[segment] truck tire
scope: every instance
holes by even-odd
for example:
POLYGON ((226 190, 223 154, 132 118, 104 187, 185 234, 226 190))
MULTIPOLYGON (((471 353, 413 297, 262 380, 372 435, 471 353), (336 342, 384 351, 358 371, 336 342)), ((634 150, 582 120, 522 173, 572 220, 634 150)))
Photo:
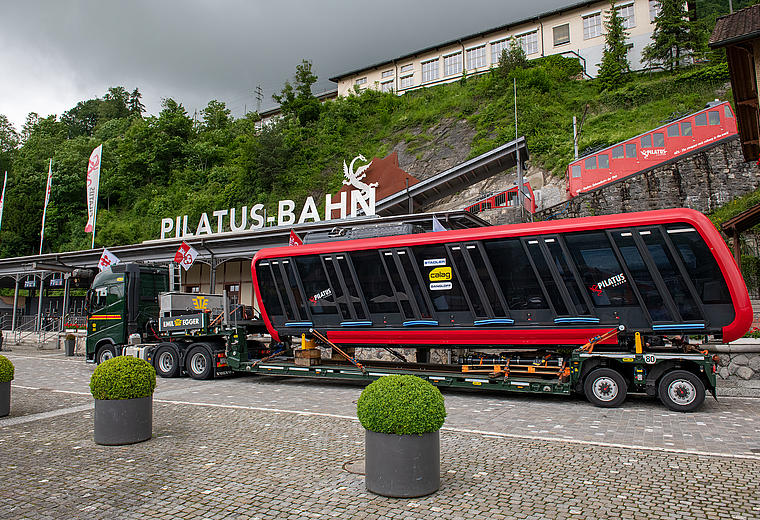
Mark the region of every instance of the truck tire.
POLYGON ((211 379, 213 372, 213 359, 207 348, 199 345, 192 348, 186 357, 186 370, 189 376, 194 379, 201 380, 211 379))
POLYGON ((673 370, 662 376, 658 385, 658 394, 659 398, 664 405, 671 410, 679 412, 692 412, 701 406, 705 398, 705 386, 701 379, 694 373, 684 370, 673 370))
POLYGON ((112 358, 116 357, 116 351, 114 346, 109 344, 110 345, 105 345, 98 348, 96 356, 96 362, 98 365, 112 358))
POLYGON ((624 402, 627 392, 627 384, 621 373, 609 368, 597 368, 589 373, 586 377, 584 383, 584 393, 589 402, 599 407, 615 407, 619 406, 624 402))
POLYGON ((179 375, 179 360, 177 352, 174 348, 167 346, 162 346, 157 350, 154 360, 156 372, 159 376, 166 378, 171 378, 179 375))

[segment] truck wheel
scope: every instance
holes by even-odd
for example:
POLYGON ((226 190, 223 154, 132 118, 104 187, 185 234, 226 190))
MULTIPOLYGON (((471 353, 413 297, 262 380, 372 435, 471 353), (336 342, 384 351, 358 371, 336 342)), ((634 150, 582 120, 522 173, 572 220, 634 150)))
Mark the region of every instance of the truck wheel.
POLYGON ((100 364, 106 361, 115 357, 116 353, 115 349, 113 345, 106 345, 99 348, 97 352, 96 359, 97 364, 100 364))
POLYGON ((616 407, 622 404, 626 397, 627 391, 627 385, 622 375, 618 372, 612 369, 606 368, 599 368, 592 371, 586 376, 584 384, 584 393, 589 402, 599 407, 616 407))
POLYGON ((705 396, 705 386, 699 377, 694 373, 684 370, 674 370, 665 374, 660 380, 658 387, 658 394, 659 398, 664 405, 671 410, 681 412, 690 412, 695 410, 704 402, 705 396))
POLYGON ((213 372, 213 360, 210 354, 204 347, 197 346, 191 349, 186 359, 186 369, 191 378, 199 380, 203 380, 210 379, 213 372))
POLYGON ((155 359, 155 366, 157 374, 162 377, 167 378, 176 377, 179 373, 179 360, 176 352, 172 347, 164 346, 159 348, 154 359, 155 359))

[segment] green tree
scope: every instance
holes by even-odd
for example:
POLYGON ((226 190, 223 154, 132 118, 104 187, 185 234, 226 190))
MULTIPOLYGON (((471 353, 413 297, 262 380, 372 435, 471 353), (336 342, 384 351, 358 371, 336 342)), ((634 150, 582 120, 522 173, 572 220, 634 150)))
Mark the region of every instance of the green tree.
POLYGON ((605 20, 605 45, 601 64, 598 74, 598 78, 603 89, 610 89, 621 85, 625 80, 630 68, 627 56, 628 47, 626 42, 628 34, 623 25, 623 20, 613 0, 605 20))
POLYGON ((222 130, 228 128, 232 121, 231 115, 231 111, 226 107, 225 103, 215 100, 210 100, 207 107, 201 110, 201 114, 204 122, 205 130, 222 130))
POLYGON ((525 68, 527 64, 527 56, 524 50, 515 37, 512 37, 508 47, 502 51, 499 61, 499 70, 502 76, 506 77, 514 70, 520 68, 525 68))
POLYGON ((301 64, 297 65, 293 84, 286 80, 282 91, 272 95, 273 99, 280 104, 283 114, 287 116, 292 116, 298 119, 301 125, 306 125, 315 121, 319 118, 321 108, 321 104, 312 93, 312 87, 318 78, 312 71, 312 62, 303 59, 301 64))
POLYGON ((13 155, 19 144, 19 137, 13 125, 4 114, 0 114, 0 176, 5 171, 9 169, 11 165, 13 155))
POLYGON ((136 87, 130 94, 127 103, 130 114, 134 116, 141 117, 143 112, 145 111, 145 106, 141 102, 142 95, 136 87))
POLYGON ((678 0, 660 0, 661 11, 655 19, 655 28, 652 35, 653 42, 644 48, 642 54, 643 59, 651 65, 660 65, 671 71, 682 64, 683 59, 702 50, 702 36, 693 23, 689 20, 685 2, 678 0))

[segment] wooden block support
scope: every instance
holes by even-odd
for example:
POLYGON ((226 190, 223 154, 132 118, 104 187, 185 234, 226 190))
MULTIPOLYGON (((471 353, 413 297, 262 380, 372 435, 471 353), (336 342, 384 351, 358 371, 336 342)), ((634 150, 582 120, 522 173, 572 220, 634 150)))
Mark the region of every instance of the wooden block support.
POLYGON ((321 360, 321 351, 317 348, 309 348, 307 349, 298 349, 294 350, 294 361, 295 365, 300 366, 312 366, 319 365, 321 360))

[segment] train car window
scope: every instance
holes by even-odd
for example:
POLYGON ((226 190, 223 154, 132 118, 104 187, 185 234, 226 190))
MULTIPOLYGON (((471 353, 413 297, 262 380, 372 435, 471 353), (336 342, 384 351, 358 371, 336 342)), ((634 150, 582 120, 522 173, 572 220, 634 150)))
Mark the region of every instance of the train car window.
POLYGON ((624 146, 621 145, 616 147, 611 150, 612 159, 624 158, 624 146))
POLYGON ((635 294, 604 232, 590 232, 578 234, 565 235, 565 243, 576 265, 593 304, 598 307, 639 305, 635 294))
POLYGON ((506 193, 501 193, 496 196, 494 200, 495 204, 495 207, 504 207, 506 204, 506 193))
POLYGON ((680 123, 681 129, 681 136, 691 136, 692 134, 692 123, 687 121, 680 123))
POLYGON ((589 310, 576 279, 568 263, 558 239, 552 238, 544 240, 567 290, 575 307, 577 314, 582 315, 589 314, 589 310))
POLYGON ((585 159, 585 167, 587 170, 592 169, 596 169, 597 167, 597 163, 596 156, 592 156, 585 159))
POLYGON ((495 316, 499 317, 506 316, 505 310, 502 304, 500 295, 496 286, 496 282, 491 275, 491 270, 486 263, 488 260, 484 258, 480 248, 475 244, 467 244, 466 249, 475 268, 478 277, 483 287, 486 296, 490 303, 492 309, 495 316))
POLYGON ((492 207, 492 203, 490 202, 485 202, 484 205, 485 209, 491 209, 492 207))
POLYGON ((731 119, 734 117, 730 107, 729 105, 724 105, 724 117, 727 118, 731 119))
POLYGON ((293 300, 296 319, 307 319, 309 315, 307 314, 305 302, 305 297, 302 289, 296 276, 293 263, 287 259, 283 259, 281 263, 288 279, 288 283, 293 300))
POLYGON ((349 257, 345 254, 342 253, 335 255, 335 261, 337 262, 337 266, 340 270, 347 289, 347 298, 357 316, 358 319, 366 319, 366 313, 362 302, 363 300, 358 289, 355 284, 351 268, 349 264, 349 257))
POLYGON ((302 283, 305 293, 307 305, 311 313, 316 315, 329 314, 337 314, 337 310, 333 293, 321 263, 319 256, 300 256, 293 259, 302 283))
POLYGON ((646 135, 641 137, 641 148, 651 148, 652 146, 652 136, 650 135, 646 135))
POLYGON ((403 314, 405 319, 412 319, 416 317, 410 301, 410 296, 405 286, 401 275, 394 259, 392 251, 381 251, 381 258, 385 265, 392 284, 392 288, 394 289, 396 298, 401 306, 403 314))
POLYGON ((449 245, 449 250, 451 257, 455 275, 461 280, 463 287, 467 288, 468 292, 468 298, 471 304, 474 315, 479 318, 489 317, 486 308, 482 301, 474 279, 473 278, 466 261, 464 257, 464 253, 461 245, 458 244, 454 245, 449 245))
POLYGON ((355 268, 359 285, 367 300, 370 313, 387 314, 399 314, 399 308, 389 280, 380 259, 380 252, 372 250, 373 251, 360 251, 349 253, 355 268))
POLYGON ((601 168, 609 168, 609 158, 608 154, 599 154, 598 157, 598 167, 601 168))
POLYGON ((673 224, 666 227, 667 233, 674 245, 703 303, 708 304, 731 304, 731 299, 727 285, 722 273, 714 257, 705 242, 694 228, 685 225, 673 224))
POLYGON ((324 267, 334 293, 333 298, 338 305, 341 313, 344 319, 349 319, 352 317, 349 310, 348 303, 341 281, 336 270, 336 262, 332 256, 325 256, 323 259, 324 263, 324 267))
POLYGON ((542 251, 541 250, 538 239, 530 239, 526 241, 529 252, 553 305, 556 315, 561 316, 565 316, 569 315, 568 310, 560 291, 556 283, 542 251))
POLYGON ((680 135, 679 130, 679 126, 677 123, 672 125, 667 128, 667 133, 668 137, 676 137, 680 135))
POLYGON ((401 250, 396 252, 397 257, 401 264, 402 271, 405 275, 413 296, 417 304, 421 317, 426 318, 432 318, 432 314, 426 292, 423 292, 419 277, 418 271, 408 251, 401 250))
POLYGON ((699 308, 689 291, 680 273, 676 263, 665 243, 659 229, 639 231, 656 266, 678 308, 679 312, 684 320, 698 320, 703 318, 699 308))
POLYGON ((268 315, 274 317, 284 315, 275 283, 271 273, 269 262, 260 262, 256 267, 257 281, 263 302, 264 307, 268 315))
POLYGON ((286 319, 291 320, 298 319, 298 317, 295 313, 292 302, 290 292, 287 288, 288 282, 284 281, 283 273, 281 269, 283 261, 282 259, 278 260, 274 260, 270 262, 271 268, 276 290, 281 300, 286 319))
POLYGON ((492 265, 508 307, 513 310, 548 309, 548 305, 543 296, 543 291, 519 240, 513 239, 497 239, 483 242, 488 257, 492 265))
POLYGON ((718 110, 709 110, 708 113, 709 125, 720 125, 720 115, 718 110))
POLYGON ((695 117, 695 125, 698 126, 707 126, 707 113, 703 112, 698 114, 695 117))
POLYGON ((466 210, 472 213, 478 213, 480 210, 480 205, 478 204, 475 204, 466 210))
POLYGON ((657 132, 653 134, 653 146, 656 147, 663 147, 665 146, 665 142, 664 133, 660 132, 657 132))
POLYGON ((462 293, 460 278, 451 276, 450 285, 432 280, 436 276, 431 277, 431 273, 438 267, 451 267, 451 262, 443 245, 429 245, 425 246, 416 246, 411 249, 421 270, 422 275, 429 280, 428 289, 434 308, 438 312, 456 312, 469 311, 469 307, 462 293))
POLYGON ((577 164, 571 166, 571 174, 573 178, 580 178, 581 176, 581 166, 577 164))
POLYGON ((636 144, 634 143, 627 143, 625 146, 625 150, 626 158, 636 158, 637 156, 636 144))
POLYGON ((673 321, 673 317, 666 305, 633 239, 631 232, 623 232, 617 231, 613 233, 614 239, 630 273, 651 318, 654 322, 663 321, 673 321))

